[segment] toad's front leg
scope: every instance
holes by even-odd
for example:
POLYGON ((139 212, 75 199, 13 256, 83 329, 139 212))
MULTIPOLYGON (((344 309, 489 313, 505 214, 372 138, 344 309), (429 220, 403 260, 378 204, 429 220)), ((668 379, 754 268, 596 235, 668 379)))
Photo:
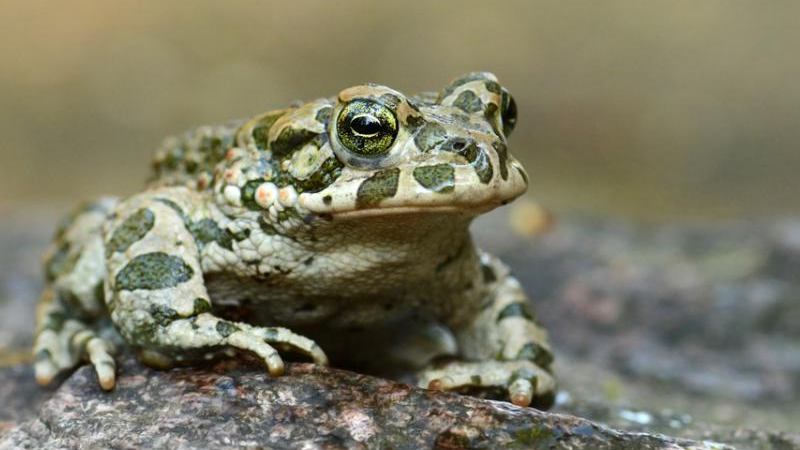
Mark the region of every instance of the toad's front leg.
POLYGON ((201 237, 191 231, 199 228, 191 212, 197 200, 193 193, 179 188, 152 191, 129 199, 116 209, 116 218, 106 233, 107 303, 112 320, 128 343, 136 350, 141 360, 147 364, 163 368, 208 358, 231 349, 248 350, 264 360, 271 375, 281 375, 284 370, 284 364, 275 347, 307 355, 319 364, 327 364, 327 356, 313 341, 283 328, 254 326, 222 319, 211 314, 211 301, 204 284, 198 246, 210 243, 207 232, 201 237))
POLYGON ((486 308, 467 323, 454 326, 461 359, 432 365, 419 374, 418 383, 423 387, 502 396, 521 406, 533 406, 545 409, 551 406, 554 401, 556 386, 551 370, 552 357, 549 346, 546 331, 537 324, 530 308, 529 302, 518 281, 508 274, 508 269, 495 258, 487 254, 482 254, 483 278, 489 290, 489 301, 486 308))

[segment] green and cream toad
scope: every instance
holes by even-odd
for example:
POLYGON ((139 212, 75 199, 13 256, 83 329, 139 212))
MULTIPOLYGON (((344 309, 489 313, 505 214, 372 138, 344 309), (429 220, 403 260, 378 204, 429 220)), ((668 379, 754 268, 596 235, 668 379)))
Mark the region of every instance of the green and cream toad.
POLYGON ((258 356, 274 376, 284 372, 283 355, 300 354, 319 364, 334 364, 380 372, 410 369, 420 386, 504 397, 519 405, 550 406, 555 388, 546 333, 536 322, 520 285, 499 260, 475 248, 467 228, 473 218, 521 195, 527 188, 526 172, 507 150, 506 141, 517 120, 514 100, 491 73, 470 73, 454 81, 441 92, 407 96, 387 87, 371 84, 347 88, 335 96, 216 127, 202 127, 164 142, 154 161, 154 175, 144 192, 122 200, 105 198, 82 207, 61 225, 45 266, 48 283, 39 306, 35 370, 38 382, 46 385, 60 372, 87 361, 94 365, 102 388, 111 389, 116 381, 114 355, 122 338, 146 365, 167 368, 247 351, 258 356))

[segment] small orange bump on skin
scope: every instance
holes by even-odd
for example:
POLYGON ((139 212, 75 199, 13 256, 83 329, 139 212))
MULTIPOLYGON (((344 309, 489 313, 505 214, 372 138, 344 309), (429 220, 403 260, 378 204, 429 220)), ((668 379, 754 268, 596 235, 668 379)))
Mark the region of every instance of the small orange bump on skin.
POLYGON ((198 190, 202 190, 205 189, 208 185, 208 183, 206 179, 204 178, 199 178, 197 181, 196 185, 198 190))
POLYGON ((510 399, 513 404, 517 406, 524 407, 528 407, 530 404, 532 400, 529 396, 522 394, 515 394, 510 399))
POLYGON ((296 191, 292 186, 288 186, 280 189, 278 196, 281 205, 288 207, 294 206, 296 204, 298 196, 296 191))
POLYGON ((443 384, 441 380, 439 379, 434 379, 430 381, 428 385, 428 389, 433 390, 442 390, 443 388, 443 384))
POLYGON ((227 151, 225 156, 226 160, 230 161, 231 160, 235 157, 236 149, 234 148, 232 148, 227 151))
POLYGON ((255 192, 255 200, 257 204, 263 208, 267 208, 273 204, 278 194, 277 187, 272 183, 266 182, 259 185, 255 192))
POLYGON ((230 182, 234 179, 236 175, 235 172, 229 170, 225 172, 225 179, 230 182))

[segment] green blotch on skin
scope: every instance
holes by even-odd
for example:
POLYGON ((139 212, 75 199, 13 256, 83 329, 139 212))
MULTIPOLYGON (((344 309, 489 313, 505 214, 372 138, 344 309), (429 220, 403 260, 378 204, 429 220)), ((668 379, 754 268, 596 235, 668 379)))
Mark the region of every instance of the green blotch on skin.
POLYGON ((498 279, 494 270, 490 265, 486 264, 481 264, 481 270, 483 277, 484 283, 489 284, 494 282, 498 279))
POLYGON ((499 112, 499 107, 494 103, 489 102, 491 103, 488 103, 484 112, 484 116, 488 119, 493 122, 492 118, 493 119, 495 115, 499 112))
POLYGON ((507 164, 508 154, 507 147, 503 142, 495 141, 492 145, 496 152, 498 156, 499 167, 501 176, 503 180, 507 180, 508 176, 508 169, 507 164))
POLYGON ((483 104, 480 98, 473 92, 469 90, 465 90, 459 94, 452 104, 456 107, 469 114, 475 113, 484 109, 483 104))
POLYGON ((414 169, 413 174, 414 178, 419 184, 428 189, 435 192, 445 193, 454 191, 455 179, 454 168, 448 164, 439 164, 430 166, 421 166, 414 169))
POLYGON ((198 163, 196 161, 188 160, 184 164, 186 172, 190 174, 193 174, 197 172, 199 167, 198 163))
POLYGON ((472 375, 470 378, 471 384, 475 386, 480 386, 482 382, 482 379, 480 375, 472 375))
POLYGON ((527 368, 522 368, 524 369, 519 369, 513 372, 509 378, 509 383, 512 383, 518 379, 522 379, 530 381, 535 387, 537 378, 537 376, 535 372, 527 368))
POLYGON ((67 318, 66 314, 62 312, 52 312, 47 315, 43 328, 52 330, 59 333, 63 327, 63 325, 67 318))
POLYGON ((216 325, 216 330, 222 337, 226 338, 236 331, 240 331, 238 327, 228 322, 224 321, 219 321, 216 325))
POLYGON ((201 298, 195 298, 193 306, 193 315, 197 315, 211 311, 211 305, 209 301, 205 299, 201 298))
POLYGON ((394 168, 376 172, 369 178, 362 182, 357 191, 356 206, 362 208, 377 206, 384 199, 393 197, 397 192, 400 168, 394 168))
POLYGON ((69 311, 74 312, 80 313, 83 309, 83 305, 79 297, 71 290, 60 290, 57 295, 62 304, 66 306, 69 311))
POLYGON ((225 229, 224 230, 220 230, 216 242, 222 247, 229 250, 233 250, 233 245, 232 245, 234 241, 239 242, 244 240, 249 237, 250 230, 248 229, 236 232, 232 232, 231 230, 225 229))
POLYGON ((426 152, 445 142, 447 138, 447 133, 444 127, 437 123, 431 122, 432 123, 427 123, 419 130, 414 138, 414 141, 416 145, 421 151, 426 152))
POLYGON ((259 217, 258 219, 258 223, 260 228, 264 234, 269 235, 275 235, 279 234, 278 230, 271 224, 266 221, 263 217, 259 217))
POLYGON ((162 305, 153 305, 150 310, 150 313, 154 320, 156 324, 163 327, 168 325, 175 320, 180 317, 176 310, 162 305))
POLYGON ((292 184, 296 189, 298 193, 308 192, 313 193, 318 192, 324 189, 334 182, 340 176, 344 166, 343 163, 334 157, 328 157, 318 169, 305 179, 301 180, 294 179, 286 184, 292 184))
POLYGON ((553 361, 553 356, 549 351, 535 343, 529 342, 523 346, 517 354, 514 360, 526 360, 534 362, 535 364, 543 369, 549 369, 553 361))
POLYGON ((291 219, 302 220, 302 218, 295 208, 288 207, 281 211, 277 214, 277 218, 278 222, 282 222, 291 219))
POLYGON ((80 252, 70 253, 71 247, 70 243, 66 242, 59 247, 45 263, 45 270, 47 281, 52 281, 59 277, 72 271, 80 258, 80 252))
POLYGON ((212 219, 206 218, 196 221, 192 221, 175 202, 164 198, 157 198, 156 200, 168 206, 180 216, 186 228, 192 235, 199 248, 201 248, 212 242, 216 242, 222 247, 232 251, 232 243, 234 240, 239 241, 246 239, 250 234, 247 232, 242 232, 234 233, 229 230, 220 228, 218 224, 212 219))
POLYGON ((279 334, 277 329, 273 328, 265 328, 264 331, 264 341, 268 343, 272 343, 277 341, 278 337, 279 334))
POLYGON ((402 101, 399 97, 391 93, 387 93, 380 96, 379 99, 383 104, 393 110, 396 110, 402 101))
POLYGON ((464 155, 472 165, 479 179, 482 183, 487 184, 491 181, 493 174, 493 168, 487 154, 483 150, 478 148, 474 143, 472 146, 468 147, 464 155))
MULTIPOLYGON (((207 161, 220 161, 225 155, 228 146, 217 136, 203 136, 198 147, 198 151, 205 154, 207 161)), ((188 160, 185 164, 188 171, 188 160)))
POLYGON ((274 124, 284 113, 283 111, 274 113, 268 114, 255 125, 251 133, 256 147, 260 150, 267 150, 269 147, 269 133, 270 129, 274 124))
POLYGON ((194 274, 194 270, 181 258, 161 252, 152 252, 135 257, 115 275, 115 290, 134 290, 138 289, 153 290, 173 287, 190 280, 194 274))
POLYGON ((167 152, 161 164, 162 167, 170 171, 176 170, 180 161, 182 160, 185 150, 181 145, 180 147, 176 147, 167 152))
POLYGON ((261 207, 256 203, 255 198, 255 193, 258 187, 262 184, 263 180, 249 180, 241 189, 241 199, 242 203, 247 209, 256 211, 261 210, 261 207))
POLYGON ((499 107, 494 103, 488 103, 484 112, 484 116, 491 127, 495 135, 502 138, 502 135, 497 127, 498 123, 496 116, 499 111, 499 107))
POLYGON ((324 125, 328 124, 332 115, 332 107, 323 107, 316 112, 315 119, 316 120, 324 125))
POLYGON ((221 237, 222 231, 219 227, 216 222, 209 218, 206 218, 189 224, 188 229, 195 239, 201 246, 217 240, 221 237))
POLYGON ((319 134, 310 130, 302 128, 298 129, 288 126, 282 129, 278 137, 270 143, 270 148, 276 157, 283 157, 296 150, 301 148, 315 138, 319 134))
POLYGON ((413 133, 425 124, 425 120, 420 116, 409 115, 406 119, 407 124, 410 132, 413 133))
POLYGON ((501 87, 498 82, 492 81, 487 81, 485 84, 487 91, 497 94, 501 94, 501 87))
POLYGON ((152 211, 146 208, 142 208, 137 211, 126 218, 120 226, 116 228, 106 246, 106 255, 107 257, 116 252, 123 252, 129 248, 132 244, 142 239, 153 227, 155 220, 155 216, 152 211))
POLYGON ((522 317, 530 321, 534 321, 534 317, 526 303, 521 303, 517 302, 515 303, 511 303, 502 309, 500 313, 498 314, 497 321, 500 321, 506 318, 513 317, 522 317))
POLYGON ((493 169, 488 156, 484 150, 479 148, 474 141, 461 138, 452 138, 442 145, 442 150, 456 153, 464 157, 470 163, 479 179, 482 183, 487 184, 491 181, 493 174, 493 169))
POLYGON ((211 242, 216 242, 222 247, 228 250, 232 250, 234 241, 240 242, 249 236, 249 230, 242 232, 233 232, 227 229, 220 228, 216 222, 209 218, 206 218, 198 221, 193 222, 188 225, 189 230, 201 248, 211 242))
POLYGON ((105 304, 105 299, 104 282, 100 280, 95 286, 93 290, 94 298, 97 303, 101 305, 105 304))

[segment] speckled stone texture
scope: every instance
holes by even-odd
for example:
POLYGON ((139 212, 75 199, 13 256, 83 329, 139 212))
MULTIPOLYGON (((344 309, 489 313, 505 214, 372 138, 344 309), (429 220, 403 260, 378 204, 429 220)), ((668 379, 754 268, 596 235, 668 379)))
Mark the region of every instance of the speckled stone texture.
POLYGON ((221 449, 399 449, 570 448, 620 449, 709 449, 722 447, 653 435, 618 432, 587 420, 440 392, 426 391, 372 377, 304 364, 292 364, 286 377, 272 378, 253 366, 248 367, 229 362, 217 364, 213 371, 183 370, 160 372, 145 369, 129 357, 122 366, 117 388, 111 393, 101 392, 89 368, 83 368, 70 378, 42 408, 37 419, 10 431, 0 449, 118 448, 221 449))

